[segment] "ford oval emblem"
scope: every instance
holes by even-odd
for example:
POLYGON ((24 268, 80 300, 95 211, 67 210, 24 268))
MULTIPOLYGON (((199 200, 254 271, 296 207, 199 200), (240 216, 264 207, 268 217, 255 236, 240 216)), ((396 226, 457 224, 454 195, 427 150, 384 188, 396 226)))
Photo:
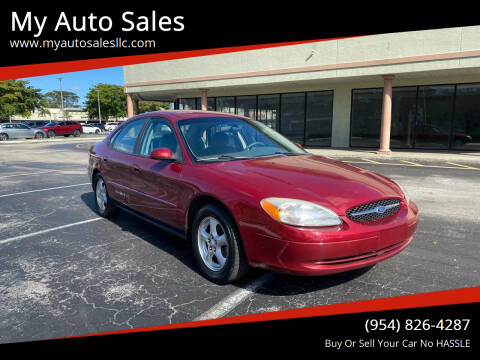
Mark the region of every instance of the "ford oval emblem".
POLYGON ((384 213, 386 211, 386 207, 384 206, 379 206, 376 208, 376 212, 380 214, 384 213))

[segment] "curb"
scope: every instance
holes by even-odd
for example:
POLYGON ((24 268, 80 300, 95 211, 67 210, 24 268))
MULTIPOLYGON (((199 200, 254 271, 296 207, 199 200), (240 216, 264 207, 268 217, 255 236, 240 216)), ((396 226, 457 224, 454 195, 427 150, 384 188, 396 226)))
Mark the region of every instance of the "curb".
POLYGON ((480 164, 480 151, 465 152, 429 151, 422 151, 422 150, 413 152, 401 151, 394 151, 389 155, 377 154, 375 150, 369 149, 360 150, 342 149, 333 149, 329 148, 319 149, 305 148, 305 150, 314 154, 337 159, 348 158, 362 160, 360 159, 387 160, 412 160, 432 162, 441 162, 450 161, 480 164))

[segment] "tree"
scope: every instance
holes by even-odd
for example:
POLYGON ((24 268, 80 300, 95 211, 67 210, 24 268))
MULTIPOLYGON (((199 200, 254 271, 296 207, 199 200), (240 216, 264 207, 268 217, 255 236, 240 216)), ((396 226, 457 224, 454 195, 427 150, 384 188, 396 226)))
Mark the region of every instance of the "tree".
POLYGON ((29 117, 33 111, 37 110, 42 111, 46 107, 46 103, 39 89, 29 86, 29 81, 21 80, 9 80, 5 81, 0 81, 0 119, 8 118, 13 115, 19 115, 29 117))
POLYGON ((167 102, 146 101, 145 101, 139 101, 139 113, 152 112, 152 111, 167 110, 170 108, 170 104, 167 102))
POLYGON ((64 108, 72 107, 78 107, 79 96, 72 92, 63 90, 61 94, 59 90, 54 90, 44 94, 44 98, 46 102, 48 107, 53 108, 61 108, 61 98, 63 94, 64 108))
POLYGON ((100 102, 100 111, 102 120, 106 120, 113 118, 126 117, 126 96, 123 90, 123 87, 118 85, 106 84, 101 83, 90 89, 86 97, 86 108, 89 118, 98 118, 98 95, 100 102))

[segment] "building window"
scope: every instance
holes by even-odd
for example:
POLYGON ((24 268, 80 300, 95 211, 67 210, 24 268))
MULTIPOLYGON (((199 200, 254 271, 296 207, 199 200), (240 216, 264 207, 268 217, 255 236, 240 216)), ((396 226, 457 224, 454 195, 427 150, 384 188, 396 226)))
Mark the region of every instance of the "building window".
POLYGON ((235 113, 235 97, 231 96, 232 97, 217 97, 216 100, 216 111, 227 113, 235 113))
MULTIPOLYGON (((450 85, 438 85, 403 87, 393 88, 392 97, 391 148, 407 148, 480 150, 480 84, 452 84, 450 85)), ((352 89, 351 126, 351 146, 366 147, 378 147, 381 123, 382 99, 382 88, 376 89, 352 89)))
POLYGON ((238 96, 236 99, 236 113, 241 116, 250 117, 248 118, 255 119, 256 117, 256 96, 238 96))
POLYGON ((480 150, 480 84, 466 84, 464 85, 458 85, 456 93, 455 116, 452 145, 455 149, 463 149, 480 150))
POLYGON ((351 146, 364 147, 379 147, 379 142, 382 106, 382 96, 383 90, 379 88, 377 89, 356 89, 352 90, 351 121, 351 146))
POLYGON ((453 113, 454 85, 447 85, 443 86, 420 86, 418 90, 417 108, 417 112, 415 132, 415 148, 421 148, 444 149, 449 149, 449 137, 451 130, 453 113))
POLYGON ((196 103, 195 98, 183 98, 178 100, 180 101, 178 102, 180 111, 181 110, 195 110, 196 108, 196 103))
MULTIPOLYGON (((207 100, 207 111, 215 111, 215 98, 213 97, 208 97, 207 100)), ((201 98, 196 98, 196 108, 197 110, 201 110, 201 98)))
POLYGON ((417 87, 400 87, 398 88, 393 88, 392 93, 392 106, 391 129, 391 148, 413 148, 413 140, 415 117, 417 93, 417 87))
POLYGON ((292 141, 303 144, 304 142, 305 107, 305 93, 291 93, 287 94, 282 94, 281 99, 281 109, 280 132, 292 141))
POLYGON ((324 91, 320 92, 307 92, 306 108, 305 145, 310 146, 331 146, 332 117, 333 115, 333 91, 324 91))
POLYGON ((258 95, 258 103, 257 120, 260 121, 271 128, 277 130, 278 126, 280 111, 280 97, 279 93, 274 95, 258 95))

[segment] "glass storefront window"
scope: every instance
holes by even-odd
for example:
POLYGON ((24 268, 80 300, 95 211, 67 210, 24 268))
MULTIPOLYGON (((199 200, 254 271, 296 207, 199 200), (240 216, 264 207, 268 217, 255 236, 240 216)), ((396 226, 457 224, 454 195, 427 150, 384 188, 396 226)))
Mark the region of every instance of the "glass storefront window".
POLYGON ((303 144, 304 140, 305 109, 305 93, 292 93, 288 94, 282 94, 281 99, 281 111, 280 132, 292 141, 303 144))
POLYGON ((452 139, 452 147, 457 149, 480 150, 480 84, 466 84, 457 86, 455 110, 455 118, 452 139))
POLYGON ((451 130, 453 113, 453 105, 455 85, 442 85, 440 86, 421 86, 418 88, 417 111, 415 131, 415 148, 449 149, 449 138, 451 130))
POLYGON ((235 97, 231 96, 233 97, 217 97, 216 100, 216 111, 220 112, 229 113, 235 113, 235 97))
POLYGON ((260 121, 274 130, 278 130, 278 125, 280 110, 280 97, 279 93, 274 95, 258 95, 258 107, 257 118, 256 120, 260 121))
POLYGON ((238 96, 236 99, 236 106, 237 114, 241 116, 250 117, 248 118, 255 119, 256 117, 256 96, 238 96))
MULTIPOLYGON (((207 100, 207 111, 215 111, 215 98, 213 97, 208 97, 207 100)), ((196 108, 197 110, 201 110, 201 98, 196 98, 196 108)))
POLYGON ((330 146, 331 142, 332 121, 333 111, 333 91, 324 91, 320 92, 311 92, 307 93, 306 118, 306 126, 305 145, 310 146, 330 146))
POLYGON ((379 147, 379 141, 381 120, 382 104, 382 99, 383 89, 379 88, 375 89, 356 89, 352 90, 351 119, 351 146, 362 147, 379 147))
POLYGON ((179 99, 179 109, 182 110, 194 110, 196 109, 196 105, 195 98, 181 98, 183 99, 179 99))
POLYGON ((393 88, 392 93, 392 106, 391 129, 391 148, 413 148, 413 139, 415 118, 417 91, 417 87, 400 87, 398 88, 393 88))

